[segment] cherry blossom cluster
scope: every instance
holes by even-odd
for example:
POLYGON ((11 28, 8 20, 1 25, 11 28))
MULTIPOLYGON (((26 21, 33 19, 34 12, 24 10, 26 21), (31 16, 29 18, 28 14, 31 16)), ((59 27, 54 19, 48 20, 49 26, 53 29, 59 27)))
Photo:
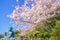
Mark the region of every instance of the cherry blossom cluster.
POLYGON ((58 10, 56 9, 60 7, 60 0, 25 0, 24 5, 21 6, 19 3, 19 1, 17 0, 18 5, 15 10, 13 10, 12 14, 8 15, 9 17, 15 21, 15 23, 21 25, 19 24, 28 23, 30 27, 31 26, 35 26, 39 24, 44 21, 45 21, 50 18, 57 15, 55 14, 58 13, 56 14, 60 13, 60 10, 58 10), (22 18, 24 20, 19 19, 22 18))

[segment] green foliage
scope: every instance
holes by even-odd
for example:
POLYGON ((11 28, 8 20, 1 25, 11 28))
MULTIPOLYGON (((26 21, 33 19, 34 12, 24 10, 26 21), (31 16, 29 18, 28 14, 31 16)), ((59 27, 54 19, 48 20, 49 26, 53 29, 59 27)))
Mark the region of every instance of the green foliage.
POLYGON ((15 34, 20 34, 21 33, 18 29, 17 31, 16 29, 15 34))
POLYGON ((55 17, 56 20, 60 20, 60 15, 59 15, 55 17))
POLYGON ((37 35, 38 38, 43 38, 43 33, 40 33, 38 34, 37 35))
POLYGON ((34 32, 36 32, 35 28, 34 30, 28 32, 25 36, 32 37, 34 37, 34 32))
POLYGON ((23 38, 24 37, 20 35, 21 31, 17 30, 15 32, 15 37, 19 38, 23 38))
POLYGON ((52 18, 50 18, 48 22, 47 20, 47 25, 48 23, 47 27, 48 25, 53 28, 54 27, 56 22, 56 18, 54 17, 52 18))
POLYGON ((37 37, 40 38, 45 38, 49 36, 48 32, 43 32, 45 33, 41 33, 37 34, 37 37))
POLYGON ((41 23, 43 24, 37 26, 34 30, 30 31, 27 35, 26 33, 26 36, 39 38, 49 38, 50 36, 49 32, 50 34, 50 27, 45 26, 45 23, 41 23))
POLYGON ((45 26, 46 22, 42 23, 42 24, 37 26, 35 29, 35 30, 39 32, 37 34, 36 32, 37 38, 49 38, 50 36, 50 30, 51 32, 50 26, 45 26))
POLYGON ((48 32, 44 32, 44 38, 49 37, 49 33, 48 32))
MULTIPOLYGON (((50 20, 37 26, 35 30, 40 32, 36 34, 38 38, 41 37, 41 38, 48 38, 51 37, 51 34, 52 34, 52 37, 53 35, 57 35, 57 34, 59 31, 57 31, 58 29, 57 30, 53 28, 57 28, 57 26, 60 26, 60 24, 59 24, 60 22, 58 20, 60 20, 60 15, 57 16, 49 19, 50 20), (52 33, 52 29, 54 32, 52 33), (57 20, 58 22, 56 22, 57 20), (56 32, 56 34, 54 34, 56 32), (56 31, 57 31, 57 32, 56 31)), ((60 28, 58 27, 60 31, 60 28)))
POLYGON ((52 31, 52 35, 53 39, 51 40, 60 40, 60 21, 59 19, 56 23, 56 25, 52 31))
POLYGON ((60 21, 59 19, 56 23, 56 24, 55 28, 58 29, 60 29, 60 21))
POLYGON ((45 27, 44 23, 39 24, 41 25, 36 26, 35 30, 38 31, 40 31, 44 29, 45 27))
POLYGON ((0 38, 3 38, 4 36, 5 35, 1 35, 0 33, 0 38))

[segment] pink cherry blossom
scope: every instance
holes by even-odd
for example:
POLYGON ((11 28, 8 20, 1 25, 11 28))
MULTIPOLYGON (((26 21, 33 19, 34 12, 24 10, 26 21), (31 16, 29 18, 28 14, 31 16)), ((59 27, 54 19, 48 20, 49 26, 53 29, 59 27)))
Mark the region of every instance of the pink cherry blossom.
POLYGON ((55 10, 57 10, 57 6, 60 6, 60 0, 25 0, 24 6, 23 4, 21 8, 20 5, 18 1, 18 0, 17 1, 18 5, 15 10, 14 9, 11 15, 7 15, 17 23, 15 24, 19 24, 19 25, 24 23, 28 23, 28 27, 27 25, 28 28, 24 28, 28 30, 29 29, 30 30, 34 28, 33 26, 35 26, 39 24, 44 21, 45 21, 50 18, 56 15, 56 12, 59 13, 60 11, 60 10, 58 11, 55 10), (35 3, 32 3, 32 8, 31 9, 25 5, 31 3, 28 1, 33 1, 35 3), (21 17, 22 17, 24 18, 25 19, 21 21, 20 18, 21 17), (51 15, 50 13, 53 11, 55 13, 51 15), (48 7, 49 6, 51 7, 48 7))

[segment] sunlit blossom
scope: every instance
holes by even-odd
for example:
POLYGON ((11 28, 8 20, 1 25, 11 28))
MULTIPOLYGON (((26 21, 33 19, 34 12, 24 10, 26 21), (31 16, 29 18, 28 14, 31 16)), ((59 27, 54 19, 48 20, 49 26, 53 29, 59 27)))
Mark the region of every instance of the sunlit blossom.
MULTIPOLYGON (((48 19, 56 15, 56 12, 59 13, 60 12, 60 9, 59 12, 55 10, 57 10, 57 6, 60 6, 60 0, 25 0, 25 2, 24 5, 22 5, 22 7, 19 6, 19 3, 15 10, 13 10, 12 14, 8 16, 15 21, 16 21, 17 24, 28 23, 28 25, 30 25, 28 26, 29 28, 26 28, 26 29, 29 29, 30 28, 31 30, 32 26, 36 26, 37 24, 40 24, 42 21, 46 21, 48 19), (28 6, 26 6, 26 4, 33 4, 31 5, 32 7, 31 9, 28 6), (21 20, 18 18, 23 17, 25 19, 21 21, 21 20), (55 13, 51 15, 50 13, 53 11, 55 13), (29 26, 31 26, 29 27, 29 26), (31 28, 30 27, 31 27, 31 28)), ((17 1, 18 2, 18 0, 17 1)))

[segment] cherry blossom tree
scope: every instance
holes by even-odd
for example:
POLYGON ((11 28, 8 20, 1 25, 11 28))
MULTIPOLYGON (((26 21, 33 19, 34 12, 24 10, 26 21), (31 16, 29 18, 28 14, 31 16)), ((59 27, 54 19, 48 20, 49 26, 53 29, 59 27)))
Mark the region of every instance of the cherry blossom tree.
POLYGON ((38 25, 44 21, 45 21, 50 18, 56 16, 56 12, 57 14, 60 13, 60 10, 57 11, 57 7, 60 7, 60 0, 25 0, 24 5, 21 6, 19 3, 19 0, 16 0, 18 5, 15 10, 13 10, 12 14, 11 14, 7 16, 14 20, 16 25, 18 24, 19 25, 24 23, 28 23, 28 26, 29 28, 32 27, 32 30, 34 26, 38 25), (23 20, 20 19, 23 18, 23 20))

